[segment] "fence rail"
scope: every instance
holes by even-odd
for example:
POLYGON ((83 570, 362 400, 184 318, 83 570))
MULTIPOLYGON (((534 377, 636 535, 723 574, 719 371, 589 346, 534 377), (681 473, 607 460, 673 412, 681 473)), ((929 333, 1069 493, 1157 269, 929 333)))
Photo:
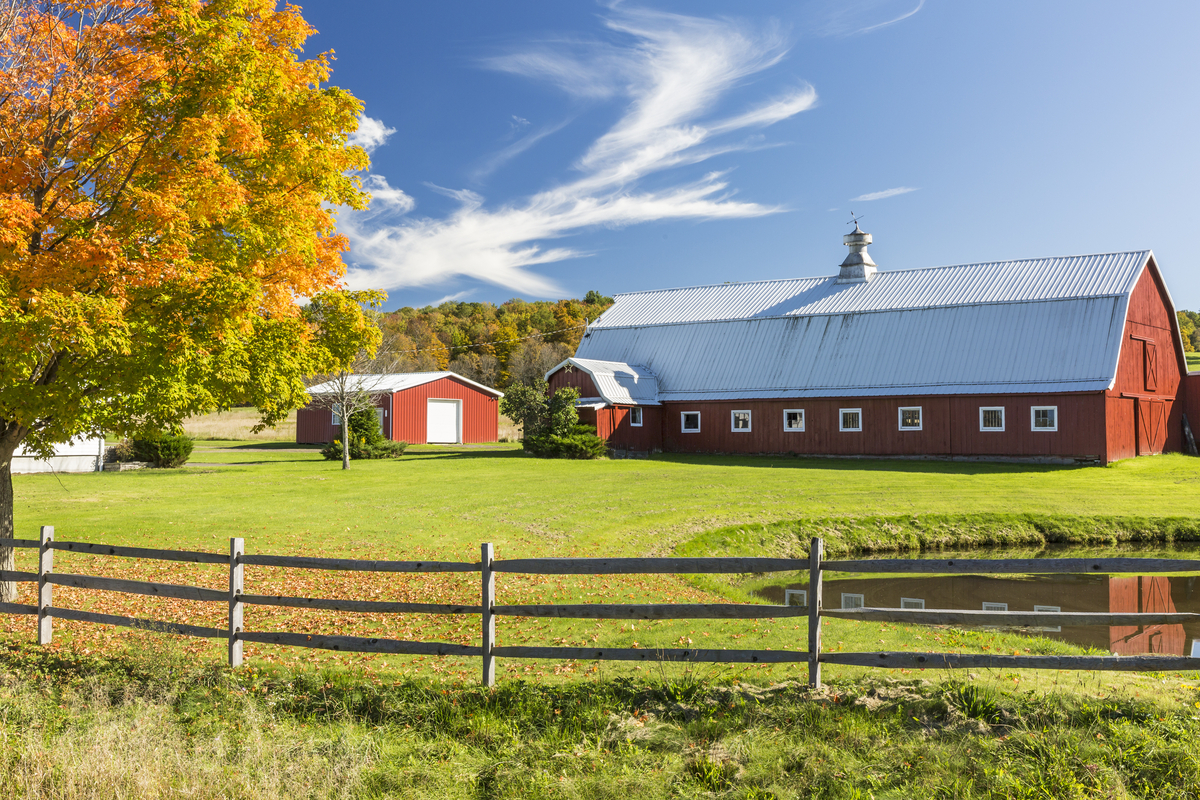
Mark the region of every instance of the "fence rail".
POLYGON ((53 618, 227 640, 229 665, 240 666, 245 642, 349 652, 481 657, 483 683, 494 684, 496 658, 741 663, 807 663, 810 686, 820 686, 822 665, 929 669, 978 668, 1151 671, 1200 669, 1200 658, 1151 655, 1123 656, 1056 656, 899 652, 826 652, 821 647, 821 618, 934 625, 982 625, 1048 627, 1056 625, 1158 625, 1200 621, 1198 612, 1049 612, 874 608, 826 609, 822 605, 824 572, 923 574, 938 573, 1012 574, 1200 572, 1200 560, 1121 558, 1091 559, 886 559, 824 560, 822 539, 813 538, 808 559, 758 558, 562 558, 495 560, 492 544, 482 544, 480 562, 354 560, 244 553, 244 539, 230 539, 230 554, 156 549, 54 541, 54 528, 46 526, 37 540, 0 539, 0 547, 37 548, 38 572, 0 571, 0 581, 37 582, 38 604, 0 603, 0 613, 37 616, 38 644, 51 642, 53 618), (496 573, 551 575, 750 573, 805 571, 809 572, 808 607, 749 604, 614 604, 608 603, 497 605, 496 573), (808 618, 807 650, 614 648, 557 646, 496 646, 496 617, 646 620, 808 618), (251 594, 244 593, 245 566, 383 573, 480 573, 480 604, 419 603, 251 594), (479 615, 481 626, 480 645, 469 645, 279 631, 246 631, 243 623, 246 604, 361 613, 479 615), (54 585, 228 604, 228 628, 218 628, 54 607, 52 594, 54 585), (221 589, 53 572, 54 550, 112 557, 229 565, 228 589, 221 589))

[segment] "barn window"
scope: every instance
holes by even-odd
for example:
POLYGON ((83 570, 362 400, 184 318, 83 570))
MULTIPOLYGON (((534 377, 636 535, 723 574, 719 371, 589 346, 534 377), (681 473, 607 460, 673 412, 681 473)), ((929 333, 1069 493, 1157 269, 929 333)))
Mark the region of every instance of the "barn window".
POLYGON ((643 425, 642 409, 639 407, 632 407, 629 412, 630 426, 639 427, 643 425))
POLYGON ((1038 407, 1036 406, 1031 408, 1031 426, 1034 431, 1057 431, 1057 406, 1046 406, 1038 407))
POLYGON ((980 431, 997 431, 1002 432, 1005 430, 1004 407, 980 407, 979 411, 980 415, 980 431))
POLYGON ((899 426, 900 430, 922 430, 922 407, 901 407, 899 410, 899 426))
POLYGON ((784 432, 803 432, 805 429, 805 418, 803 409, 786 409, 784 412, 784 432))
POLYGON ((842 609, 855 609, 864 607, 864 594, 841 593, 841 605, 842 609))
POLYGON ((855 408, 853 409, 840 409, 840 421, 839 430, 844 432, 849 431, 862 431, 861 408, 855 408))
POLYGON ((735 410, 731 412, 731 429, 735 432, 751 432, 751 411, 747 410, 735 410))
MULTIPOLYGON (((1033 610, 1037 612, 1061 613, 1061 606, 1041 605, 1034 605, 1033 610)), ((1061 632, 1061 625, 1057 626, 1035 628, 1035 630, 1051 632, 1061 632)))
POLYGON ((785 592, 785 601, 784 605, 804 607, 808 606, 807 597, 807 590, 787 589, 785 592))
POLYGON ((700 412, 681 412, 681 428, 683 432, 700 432, 700 412))
POLYGON ((990 602, 982 602, 982 610, 990 612, 1008 612, 1008 603, 990 602))
POLYGON ((335 402, 332 406, 332 425, 336 427, 341 427, 341 404, 335 402))
POLYGON ((926 608, 924 599, 910 598, 901 597, 900 609, 918 609, 922 610, 926 608))

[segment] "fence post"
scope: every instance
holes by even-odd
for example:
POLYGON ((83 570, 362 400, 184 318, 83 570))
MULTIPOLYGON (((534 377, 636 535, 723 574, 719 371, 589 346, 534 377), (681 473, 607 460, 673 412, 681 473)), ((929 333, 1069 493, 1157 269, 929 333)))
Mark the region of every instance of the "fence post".
POLYGON ((810 572, 808 604, 809 608, 808 636, 809 668, 809 686, 815 688, 821 687, 821 667, 819 659, 821 644, 821 613, 823 606, 823 592, 821 563, 823 555, 823 539, 814 536, 810 543, 810 572))
POLYGON ((495 575, 492 569, 494 550, 492 543, 482 543, 481 549, 481 628, 482 681, 484 686, 495 686, 495 660, 492 652, 495 645, 495 621, 493 612, 495 593, 495 575))
POLYGON ((228 647, 228 660, 230 668, 241 666, 243 659, 243 643, 239 635, 243 630, 243 604, 240 599, 244 588, 244 566, 241 560, 244 553, 244 538, 230 538, 229 614, 228 647))
POLYGON ((40 531, 38 582, 37 640, 39 645, 49 644, 52 639, 52 618, 50 611, 52 604, 52 584, 47 580, 53 569, 53 551, 52 546, 54 534, 54 526, 42 526, 40 531))

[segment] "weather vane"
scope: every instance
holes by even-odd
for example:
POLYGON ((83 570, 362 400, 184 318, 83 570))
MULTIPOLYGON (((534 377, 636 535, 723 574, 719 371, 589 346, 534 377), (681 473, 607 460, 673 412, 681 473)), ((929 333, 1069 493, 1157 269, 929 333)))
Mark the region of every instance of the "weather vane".
POLYGON ((852 217, 851 221, 845 224, 855 224, 857 228, 858 221, 866 215, 860 215, 856 217, 851 210, 851 217, 852 217))

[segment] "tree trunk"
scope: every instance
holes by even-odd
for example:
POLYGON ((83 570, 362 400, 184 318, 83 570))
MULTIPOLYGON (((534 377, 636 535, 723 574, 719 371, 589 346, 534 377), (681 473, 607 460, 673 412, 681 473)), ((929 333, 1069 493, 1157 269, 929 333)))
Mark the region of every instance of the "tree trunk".
POLYGON ((350 468, 349 443, 349 421, 345 406, 343 406, 341 418, 342 458, 342 467, 345 471, 350 468))
MULTIPOLYGON (((13 456, 17 445, 0 439, 0 538, 9 539, 14 538, 14 517, 13 513, 14 497, 11 475, 13 456)), ((10 581, 0 581, 0 602, 14 602, 17 595, 17 583, 10 581)), ((11 547, 0 547, 0 570, 15 570, 15 550, 11 547)))

